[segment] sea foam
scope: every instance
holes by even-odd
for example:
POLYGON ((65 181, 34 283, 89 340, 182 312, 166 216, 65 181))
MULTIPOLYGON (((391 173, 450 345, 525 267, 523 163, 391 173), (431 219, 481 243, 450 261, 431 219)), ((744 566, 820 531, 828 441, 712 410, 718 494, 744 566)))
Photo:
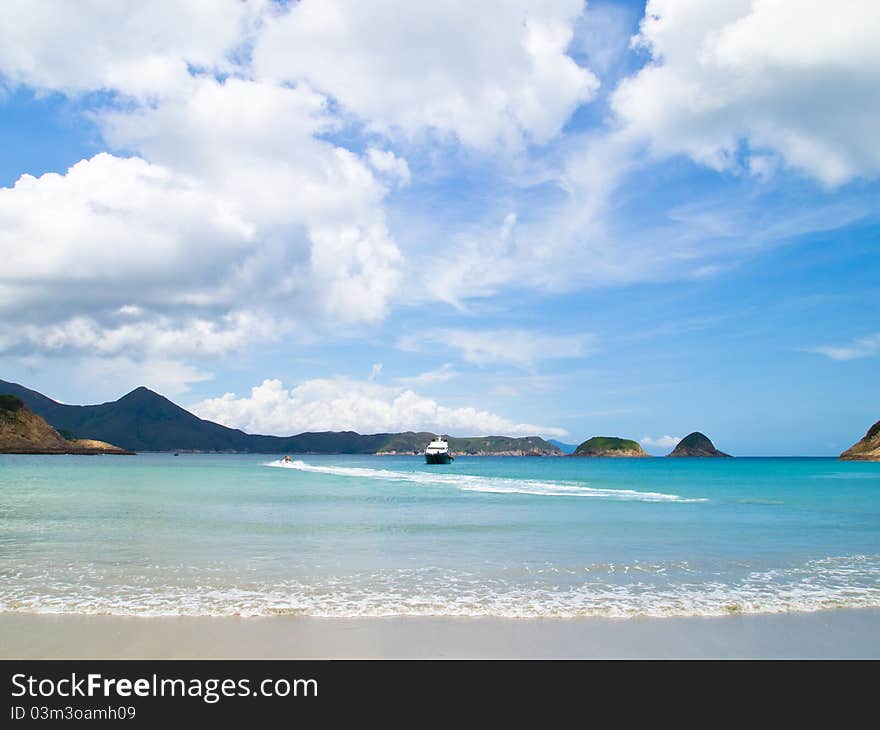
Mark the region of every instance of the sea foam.
POLYGON ((0 585, 0 612, 67 613, 148 616, 246 616, 301 615, 320 617, 366 617, 419 616, 535 618, 717 616, 733 614, 808 612, 838 608, 880 608, 880 555, 852 555, 815 560, 781 569, 750 571, 738 579, 706 579, 681 566, 604 564, 580 572, 579 579, 565 585, 498 578, 488 579, 472 573, 431 568, 387 570, 357 575, 325 576, 319 581, 285 581, 260 585, 244 580, 238 585, 205 580, 199 585, 146 585, 139 582, 111 585, 84 585, 61 575, 0 585), (618 582, 613 575, 640 571, 642 578, 618 582), (672 580, 666 580, 670 572, 677 573, 672 580))
POLYGON ((421 471, 401 471, 360 467, 351 467, 316 465, 299 460, 288 462, 277 460, 265 464, 266 466, 339 476, 366 479, 413 483, 422 485, 451 487, 464 491, 503 494, 523 494, 543 496, 559 496, 593 498, 629 501, 695 503, 708 501, 704 498, 688 498, 673 494, 659 492, 591 487, 579 482, 550 481, 444 473, 421 471))

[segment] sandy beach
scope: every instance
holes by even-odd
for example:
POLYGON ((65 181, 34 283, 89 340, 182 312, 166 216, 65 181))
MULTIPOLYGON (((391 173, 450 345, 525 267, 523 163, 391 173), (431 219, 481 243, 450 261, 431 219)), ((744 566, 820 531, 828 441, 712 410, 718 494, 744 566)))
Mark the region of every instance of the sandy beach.
POLYGON ((813 613, 749 615, 712 618, 598 619, 395 618, 330 619, 289 616, 249 618, 223 617, 132 617, 91 615, 0 614, 0 658, 289 658, 312 659, 355 658, 868 658, 880 658, 880 609, 822 611, 813 613))

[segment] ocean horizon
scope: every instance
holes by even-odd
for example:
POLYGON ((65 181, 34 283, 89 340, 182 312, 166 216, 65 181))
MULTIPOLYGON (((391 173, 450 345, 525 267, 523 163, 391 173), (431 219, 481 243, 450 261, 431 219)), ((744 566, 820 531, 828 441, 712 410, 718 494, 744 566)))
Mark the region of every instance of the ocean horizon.
POLYGON ((0 612, 156 616, 265 616, 283 614, 323 617, 436 616, 531 618, 710 616, 880 607, 880 464, 819 457, 740 457, 733 459, 577 459, 534 457, 459 457, 449 466, 427 466, 420 456, 297 455, 290 465, 265 454, 143 454, 129 457, 0 456, 0 612))

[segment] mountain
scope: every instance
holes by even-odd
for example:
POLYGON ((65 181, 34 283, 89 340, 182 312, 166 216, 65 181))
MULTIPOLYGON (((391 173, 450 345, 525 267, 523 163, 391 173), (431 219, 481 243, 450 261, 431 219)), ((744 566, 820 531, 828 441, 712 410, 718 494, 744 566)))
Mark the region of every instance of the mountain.
POLYGON ((578 457, 649 457, 637 441, 615 437, 593 437, 579 445, 571 456, 578 457))
POLYGON ((31 411, 20 398, 13 395, 0 395, 0 453, 37 454, 80 454, 84 455, 107 454, 128 454, 133 453, 99 440, 67 439, 42 418, 31 411))
POLYGON ((577 446, 576 444, 569 444, 553 439, 547 439, 548 443, 549 443, 555 446, 564 454, 571 454, 576 450, 577 446))
POLYGON ((19 396, 27 406, 57 429, 72 433, 79 438, 104 440, 135 451, 195 450, 214 451, 246 451, 248 436, 243 432, 200 419, 162 396, 144 387, 139 387, 116 401, 97 405, 77 406, 62 404, 17 384, 0 381, 0 392, 19 396))
MULTIPOLYGON (((62 404, 21 385, 0 380, 0 392, 17 396, 33 411, 57 429, 82 438, 105 440, 135 451, 188 451, 276 453, 339 453, 362 454, 389 453, 421 453, 434 434, 409 432, 398 434, 389 433, 362 435, 351 431, 335 432, 308 432, 286 437, 253 435, 199 418, 159 394, 144 387, 137 388, 116 401, 96 405, 78 406, 62 404)), ((474 454, 559 455, 561 450, 539 437, 514 438, 499 436, 465 438, 449 438, 453 453, 474 454)))
POLYGON ((700 432, 693 432, 681 440, 667 457, 730 457, 730 455, 716 449, 710 439, 700 432))
POLYGON ((864 438, 845 451, 840 455, 840 459, 849 460, 880 461, 880 421, 876 421, 869 429, 864 438))

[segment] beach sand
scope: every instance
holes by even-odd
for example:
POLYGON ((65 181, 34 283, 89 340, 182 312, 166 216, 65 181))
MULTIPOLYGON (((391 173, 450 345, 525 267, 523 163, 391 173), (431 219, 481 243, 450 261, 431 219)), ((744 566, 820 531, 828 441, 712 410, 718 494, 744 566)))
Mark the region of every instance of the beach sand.
POLYGON ((715 618, 533 619, 409 617, 339 619, 289 616, 243 618, 231 617, 137 617, 86 615, 0 614, 0 658, 516 658, 880 658, 880 609, 843 609, 810 613, 724 616, 715 618))

